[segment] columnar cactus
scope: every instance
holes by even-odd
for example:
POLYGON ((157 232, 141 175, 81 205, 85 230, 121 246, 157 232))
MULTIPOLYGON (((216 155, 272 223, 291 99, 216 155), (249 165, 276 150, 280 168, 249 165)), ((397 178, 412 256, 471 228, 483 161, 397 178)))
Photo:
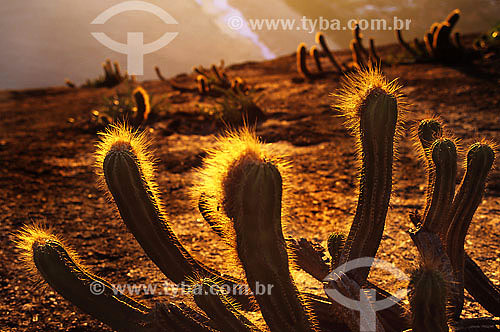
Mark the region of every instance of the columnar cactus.
MULTIPOLYGON (((304 239, 297 241, 283 237, 283 216, 286 197, 288 164, 277 158, 248 129, 232 132, 220 139, 208 153, 193 190, 203 216, 211 226, 232 248, 234 261, 242 266, 252 294, 248 294, 242 280, 224 276, 193 258, 176 237, 167 220, 154 178, 152 157, 145 136, 120 125, 113 126, 101 135, 96 163, 102 184, 116 204, 123 220, 149 257, 169 279, 177 283, 188 281, 201 285, 202 294, 194 294, 195 301, 210 318, 183 304, 159 303, 150 308, 114 290, 111 284, 89 272, 56 236, 37 227, 27 228, 18 235, 18 246, 24 254, 24 260, 55 290, 82 309, 119 331, 259 331, 238 310, 232 299, 242 304, 241 310, 259 309, 270 331, 358 330, 362 320, 358 313, 322 297, 299 292, 290 271, 292 263, 304 266, 304 257, 312 257, 306 271, 321 281, 333 268, 356 258, 375 257, 382 237, 391 192, 394 142, 400 129, 401 112, 406 107, 397 83, 387 81, 375 67, 348 76, 342 90, 336 94, 336 106, 346 118, 346 123, 355 136, 361 169, 359 197, 355 216, 347 239, 334 234, 327 240, 332 262, 329 266, 322 258, 324 250, 304 239), (102 287, 98 297, 91 292, 93 282, 102 287), (222 289, 231 289, 231 294, 222 294, 222 289)), ((419 230, 412 235, 425 263, 413 277, 411 285, 412 322, 414 331, 447 331, 444 309, 446 301, 451 302, 456 319, 460 313, 464 295, 454 289, 462 287, 464 275, 467 289, 493 312, 498 309, 498 292, 463 251, 465 234, 484 191, 486 176, 493 163, 494 147, 484 141, 473 145, 468 152, 467 171, 457 194, 453 199, 456 165, 456 149, 453 141, 442 137, 442 127, 435 119, 420 124, 418 135, 423 151, 422 155, 430 171, 428 197, 423 217, 413 216, 419 230), (488 281, 477 287, 471 286, 475 276, 488 281), (429 266, 429 257, 441 259, 429 266), (427 315, 433 307, 438 314, 427 315)), ((377 298, 388 298, 390 294, 366 281, 370 268, 363 268, 324 283, 325 288, 330 284, 346 296, 355 297, 365 285, 375 290, 377 298)), ((402 304, 395 303, 392 307, 376 312, 376 331, 401 331, 408 328, 409 317, 402 304)))
POLYGON ((320 45, 333 66, 339 71, 337 72, 344 72, 345 70, 343 66, 339 63, 331 52, 326 42, 326 40, 323 33, 319 32, 317 32, 315 38, 316 43, 320 45))
MULTIPOLYGON (((482 142, 471 145, 467 154, 467 170, 459 189, 455 195, 456 169, 457 156, 455 144, 451 140, 442 138, 443 132, 442 125, 435 119, 421 121, 418 130, 418 136, 422 150, 421 154, 427 165, 428 173, 427 200, 423 216, 417 218, 418 227, 421 227, 420 231, 426 231, 438 235, 441 240, 440 246, 446 251, 444 260, 449 262, 442 266, 442 274, 447 276, 447 264, 451 265, 453 272, 450 276, 450 301, 454 320, 458 319, 463 308, 464 294, 464 279, 467 274, 469 292, 479 301, 493 313, 498 312, 495 303, 499 303, 499 292, 471 259, 464 253, 464 243, 468 228, 475 212, 482 199, 487 175, 493 164, 494 158, 494 144, 482 142), (481 279, 481 287, 477 284, 481 279)), ((442 252, 440 248, 433 249, 442 252)))
POLYGON ((148 94, 142 87, 138 86, 138 87, 134 89, 132 93, 137 109, 134 119, 133 118, 134 125, 138 126, 144 123, 148 118, 151 110, 150 99, 148 94))
POLYGON ((306 60, 307 54, 307 48, 305 43, 300 43, 297 49, 297 61, 297 69, 300 75, 305 78, 312 78, 312 76, 307 66, 306 60))
POLYGON ((473 216, 482 200, 484 192, 487 176, 493 164, 495 156, 494 151, 490 145, 486 143, 476 143, 471 146, 467 153, 467 167, 466 172, 459 189, 453 201, 448 218, 449 227, 446 236, 446 247, 455 275, 455 281, 458 285, 460 294, 456 303, 453 303, 456 317, 459 317, 463 307, 464 271, 465 258, 464 245, 466 235, 473 216))
POLYGON ((212 151, 201 171, 201 182, 199 186, 204 194, 208 194, 216 199, 212 206, 212 214, 220 216, 214 218, 222 223, 228 242, 233 244, 245 273, 249 285, 253 292, 265 320, 272 331, 315 331, 315 322, 295 284, 289 270, 290 266, 287 248, 282 229, 282 177, 279 170, 282 166, 279 161, 275 161, 265 153, 257 140, 247 133, 232 137, 231 145, 223 144, 217 149, 212 151), (217 206, 222 206, 225 216, 221 216, 217 210, 217 206), (220 182, 214 185, 213 181, 220 182))
MULTIPOLYGON (((337 99, 337 106, 345 117, 348 126, 356 137, 359 157, 361 164, 360 189, 356 213, 340 259, 340 264, 362 257, 375 257, 383 232, 392 186, 393 146, 401 109, 404 105, 399 92, 400 86, 394 82, 388 82, 377 69, 369 69, 347 77, 345 85, 341 91, 334 95, 337 99)), ((359 269, 354 278, 360 284, 366 280, 369 272, 368 268, 359 269)))

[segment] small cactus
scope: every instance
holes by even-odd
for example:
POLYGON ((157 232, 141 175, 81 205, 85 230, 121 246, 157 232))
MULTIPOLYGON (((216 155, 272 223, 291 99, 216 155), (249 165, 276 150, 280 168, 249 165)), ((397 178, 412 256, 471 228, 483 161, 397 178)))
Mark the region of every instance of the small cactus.
POLYGON ((327 247, 332 259, 331 264, 331 269, 333 270, 338 266, 340 261, 340 257, 344 247, 345 241, 345 235, 341 233, 332 233, 328 238, 327 243, 327 247))
POLYGON ((147 92, 143 88, 139 86, 139 87, 135 88, 132 93, 137 109, 135 116, 133 120, 135 126, 138 126, 144 123, 148 119, 151 109, 150 102, 150 98, 147 92))
POLYGON ((299 74, 304 78, 312 78, 312 76, 307 66, 306 58, 307 56, 307 48, 305 44, 306 43, 300 43, 297 49, 297 69, 299 74))

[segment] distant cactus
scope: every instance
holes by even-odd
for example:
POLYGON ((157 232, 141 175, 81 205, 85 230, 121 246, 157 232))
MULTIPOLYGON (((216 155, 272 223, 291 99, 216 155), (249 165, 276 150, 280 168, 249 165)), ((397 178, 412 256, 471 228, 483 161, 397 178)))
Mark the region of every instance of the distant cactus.
POLYGON ((135 102, 137 109, 136 113, 133 120, 132 120, 136 126, 143 124, 147 120, 151 110, 150 99, 149 95, 143 88, 139 86, 132 92, 135 102))
POLYGON ((456 9, 450 13, 446 19, 441 22, 437 22, 433 23, 423 37, 423 45, 418 38, 415 39, 413 47, 403 39, 402 35, 400 30, 395 30, 397 39, 400 45, 417 61, 440 61, 448 63, 462 62, 467 61, 474 56, 474 52, 470 50, 466 50, 460 42, 458 33, 454 34, 452 39, 452 31, 460 17, 460 10, 456 9))
POLYGON ((306 58, 307 54, 307 48, 305 44, 306 43, 300 43, 297 49, 297 68, 298 72, 302 77, 307 78, 312 78, 312 76, 307 66, 306 58))
POLYGON ((110 59, 106 59, 102 66, 104 72, 104 76, 101 76, 96 79, 92 80, 88 80, 84 83, 83 87, 97 87, 95 88, 104 87, 109 87, 107 88, 113 87, 127 80, 131 79, 127 73, 122 73, 118 62, 112 63, 110 59))

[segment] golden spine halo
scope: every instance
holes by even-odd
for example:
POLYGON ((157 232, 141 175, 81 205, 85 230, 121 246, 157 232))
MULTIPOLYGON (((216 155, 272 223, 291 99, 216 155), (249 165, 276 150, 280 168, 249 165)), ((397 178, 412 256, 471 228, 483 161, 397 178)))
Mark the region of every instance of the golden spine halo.
POLYGON ((21 262, 25 269, 29 274, 31 279, 35 286, 48 286, 44 281, 43 277, 39 273, 34 261, 33 255, 34 247, 39 248, 46 244, 57 245, 64 249, 68 254, 76 265, 83 271, 88 271, 88 269, 82 264, 78 254, 70 247, 66 244, 64 240, 54 233, 52 229, 40 222, 28 225, 24 225, 17 233, 13 234, 14 238, 13 240, 21 262))
POLYGON ((118 123, 108 126, 104 132, 99 133, 100 141, 96 144, 95 161, 95 171, 99 178, 99 185, 103 187, 110 198, 109 192, 105 183, 103 168, 103 164, 107 154, 111 152, 127 151, 132 153, 136 159, 143 179, 149 188, 157 204, 162 205, 159 196, 159 191, 155 179, 156 161, 150 148, 151 142, 145 133, 131 127, 125 123, 118 123))
POLYGON ((261 142, 256 136, 253 130, 245 127, 238 130, 229 130, 223 135, 218 137, 214 147, 207 150, 207 157, 204 159, 202 167, 198 168, 191 194, 193 199, 197 204, 201 196, 204 195, 206 202, 203 206, 211 220, 214 220, 223 232, 225 238, 231 244, 233 243, 234 233, 229 219, 224 210, 225 201, 224 186, 227 180, 230 169, 244 161, 243 160, 267 163, 271 163, 277 167, 283 179, 283 194, 288 187, 285 181, 288 167, 288 163, 281 158, 274 157, 270 146, 261 142))
POLYGON ((370 66, 366 68, 361 68, 351 73, 346 75, 343 79, 341 88, 330 95, 335 99, 335 104, 330 105, 341 112, 341 116, 345 117, 346 126, 353 134, 357 135, 359 131, 359 118, 363 103, 373 90, 377 89, 382 92, 392 97, 396 100, 398 108, 398 123, 402 121, 401 116, 407 107, 407 103, 401 91, 402 86, 397 81, 397 79, 390 81, 382 74, 379 66, 370 66))

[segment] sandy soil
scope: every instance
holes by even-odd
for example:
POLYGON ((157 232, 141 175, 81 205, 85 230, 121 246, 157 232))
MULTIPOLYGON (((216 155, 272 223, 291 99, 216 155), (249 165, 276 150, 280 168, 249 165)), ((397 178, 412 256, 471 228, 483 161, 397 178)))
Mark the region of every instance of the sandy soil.
MULTIPOLYGON (((97 186, 92 166, 96 134, 81 125, 91 109, 100 105, 103 96, 112 94, 115 89, 86 89, 51 88, 34 90, 0 92, 0 291, 0 330, 8 331, 110 331, 107 327, 83 313, 49 289, 34 288, 15 253, 10 234, 32 220, 44 220, 55 228, 81 255, 85 263, 96 273, 115 283, 149 283, 162 285, 164 278, 126 229, 114 208, 97 186), (68 118, 77 119, 73 124, 68 118)), ((348 231, 357 201, 354 141, 343 126, 337 112, 329 107, 336 101, 328 95, 339 87, 339 76, 335 75, 312 82, 300 81, 295 69, 295 55, 290 55, 270 61, 233 65, 228 70, 228 75, 244 77, 259 95, 258 103, 269 115, 269 119, 257 127, 257 133, 266 142, 272 142, 292 163, 290 206, 286 233, 297 238, 304 237, 324 244, 331 231, 348 231)), ((149 92, 165 95, 169 103, 168 110, 157 115, 148 128, 158 162, 158 180, 172 226, 183 243, 194 256, 211 266, 235 275, 242 272, 228 265, 226 247, 205 223, 188 197, 194 168, 200 165, 205 149, 212 145, 218 129, 205 123, 193 112, 201 106, 216 104, 212 98, 200 98, 197 94, 174 91, 164 82, 152 81, 142 84, 149 92)), ((450 67, 437 64, 398 65, 383 68, 389 79, 399 78, 410 103, 406 127, 427 116, 437 114, 461 142, 461 156, 471 142, 483 137, 500 141, 500 57, 493 56, 474 66, 450 67)), ((407 133, 399 144, 399 157, 395 169, 394 192, 378 257, 388 260, 404 271, 416 267, 417 253, 407 232, 410 225, 407 213, 423 205, 425 174, 407 133)), ((492 171, 484 199, 473 220, 466 242, 466 249, 496 285, 500 285, 500 171, 498 167, 492 171)), ((377 269, 369 278, 375 283, 393 292, 402 285, 377 269)), ((294 272, 300 289, 319 293, 321 285, 303 272, 294 272)), ((488 316, 487 312, 467 295, 463 317, 488 316)), ((179 297, 141 295, 137 297, 150 305, 158 301, 190 299, 179 297)), ((174 79, 181 84, 193 84, 193 75, 180 75, 174 79)), ((380 49, 382 55, 399 51, 398 46, 387 46, 380 49)), ((340 57, 346 57, 348 52, 338 52, 340 57)))

